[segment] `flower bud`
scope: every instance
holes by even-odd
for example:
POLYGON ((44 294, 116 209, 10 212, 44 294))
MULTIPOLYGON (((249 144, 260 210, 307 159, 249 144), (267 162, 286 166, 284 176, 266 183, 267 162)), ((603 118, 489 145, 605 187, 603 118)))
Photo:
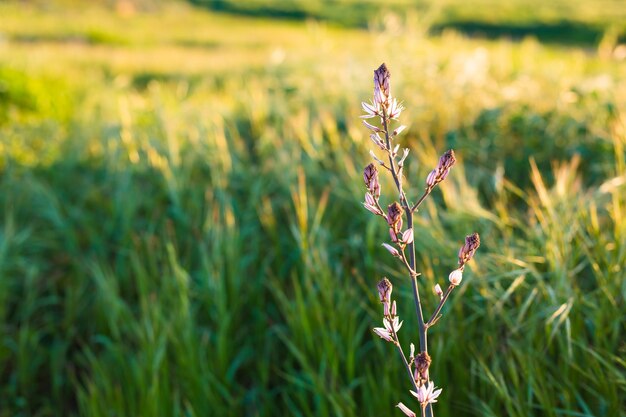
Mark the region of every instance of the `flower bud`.
POLYGON ((374 100, 375 104, 387 105, 390 94, 390 87, 389 83, 390 77, 390 73, 387 68, 384 62, 379 68, 374 71, 374 100))
POLYGON ((480 245, 480 238, 477 232, 465 237, 465 244, 460 248, 458 256, 460 269, 463 269, 466 263, 471 260, 480 245))
POLYGON ((427 352, 420 352, 415 358, 415 367, 416 381, 428 381, 428 370, 431 363, 431 358, 427 352))
POLYGON ((388 206, 387 220, 390 227, 398 234, 400 230, 402 225, 402 220, 403 210, 401 206, 398 202, 394 202, 394 203, 388 206))
POLYGON ((363 125, 372 131, 376 133, 383 131, 380 128, 369 123, 365 120, 362 121, 363 125))
POLYGON ((434 288, 434 290, 437 296, 441 299, 443 296, 443 291, 439 284, 436 284, 434 288))
POLYGON ((416 414, 401 402, 396 405, 396 407, 397 407, 408 417, 416 417, 416 414))
POLYGON ((370 138, 374 144, 380 148, 382 150, 386 150, 386 146, 383 140, 378 134, 379 133, 372 133, 370 136, 370 138))
POLYGON ((392 246, 386 243, 383 243, 382 246, 386 249, 395 257, 401 257, 399 251, 392 246))
POLYGON ((448 150, 440 157, 439 162, 437 166, 428 176, 426 182, 427 187, 432 188, 439 183, 445 179, 448 175, 452 167, 456 161, 455 155, 453 150, 448 150))
POLYGON ((376 166, 372 163, 365 167, 363 174, 364 181, 367 188, 374 198, 377 199, 380 197, 380 188, 378 170, 376 166))
POLYGON ((411 244, 412 243, 414 239, 414 235, 413 228, 409 228, 411 229, 407 229, 402 235, 402 239, 403 243, 407 244, 411 244))
POLYGON ((462 279, 462 271, 461 269, 457 269, 453 271, 452 271, 449 276, 449 280, 452 285, 457 286, 461 283, 462 279))
POLYGON ((392 302, 391 311, 390 313, 392 317, 395 317, 397 314, 397 309, 396 302, 395 300, 392 302))
POLYGON ((390 298, 393 290, 393 286, 391 282, 385 277, 377 284, 377 285, 380 301, 382 303, 391 301, 390 300, 390 298))

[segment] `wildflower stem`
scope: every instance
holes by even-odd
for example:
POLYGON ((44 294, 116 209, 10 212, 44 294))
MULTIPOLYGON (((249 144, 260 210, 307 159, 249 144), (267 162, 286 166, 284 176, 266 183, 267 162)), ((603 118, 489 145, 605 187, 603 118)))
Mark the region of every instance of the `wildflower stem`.
MULTIPOLYGON (((416 312, 418 320, 420 347, 420 352, 427 353, 427 328, 425 325, 417 281, 417 275, 413 273, 415 270, 415 248, 414 241, 407 245, 409 253, 409 263, 408 267, 411 272, 411 280, 416 312)), ((398 171, 396 170, 395 159, 391 151, 388 151, 392 175, 396 186, 400 196, 401 203, 404 208, 407 218, 407 228, 413 228, 413 209, 407 199, 402 186, 402 182, 398 175, 398 171)), ((388 120, 385 109, 383 109, 382 121, 385 137, 385 141, 387 149, 391 149, 391 140, 388 129, 388 120)), ((422 414, 426 413, 427 417, 433 417, 431 404, 429 404, 426 409, 422 408, 422 414)), ((418 207, 428 194, 430 190, 427 191, 416 205, 418 207)))
MULTIPOLYGON (((424 320, 421 303, 417 281, 417 275, 413 274, 411 276, 412 287, 419 328, 420 352, 428 352, 427 343, 427 329, 424 323, 424 320)), ((415 253, 414 242, 407 245, 409 253, 409 265, 411 270, 415 271, 415 253)), ((407 228, 413 228, 413 214, 409 211, 407 211, 407 228)))

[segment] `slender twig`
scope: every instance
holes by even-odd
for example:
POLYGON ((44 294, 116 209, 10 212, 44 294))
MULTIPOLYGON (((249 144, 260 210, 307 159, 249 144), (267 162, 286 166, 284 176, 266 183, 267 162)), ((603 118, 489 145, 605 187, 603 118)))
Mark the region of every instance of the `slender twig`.
POLYGON ((424 193, 418 201, 412 206, 410 210, 411 212, 415 212, 420 206, 422 203, 428 196, 432 190, 431 186, 430 188, 429 186, 424 193))
POLYGON ((401 247, 401 252, 400 250, 401 257, 400 258, 407 269, 412 278, 414 276, 416 277, 420 275, 420 274, 415 271, 411 266, 409 262, 407 261, 406 256, 404 251, 404 247, 401 247))
POLYGON ((431 327, 435 324, 438 319, 438 316, 443 306, 444 305, 455 286, 454 285, 450 285, 446 290, 441 299, 436 309, 429 320, 427 321, 425 325, 427 329, 431 327))
POLYGON ((412 384, 414 389, 417 391, 419 389, 415 380, 412 373, 411 368, 405 355, 400 344, 399 339, 396 332, 393 328, 393 325, 391 331, 394 338, 394 343, 398 348, 399 352, 404 364, 412 384))

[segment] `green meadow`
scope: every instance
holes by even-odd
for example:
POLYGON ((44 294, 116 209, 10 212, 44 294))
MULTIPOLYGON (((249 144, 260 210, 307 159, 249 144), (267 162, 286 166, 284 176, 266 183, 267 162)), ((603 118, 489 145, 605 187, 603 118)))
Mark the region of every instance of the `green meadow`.
MULTIPOLYGON (((571 1, 561 15, 538 6, 501 6, 481 0, 492 9, 418 7, 398 14, 394 7, 369 13, 350 0, 308 11, 272 18, 280 2, 215 2, 207 8, 176 2, 147 2, 139 9, 67 2, 1 2, 0 12, 0 417, 402 416, 395 404, 401 401, 418 409, 396 350, 371 332, 383 321, 375 283, 384 275, 392 280, 403 327, 399 335, 405 347, 418 342, 410 282, 400 265, 380 245, 389 239, 386 226, 363 209, 363 168, 371 161, 368 131, 361 125, 361 102, 371 98, 373 70, 385 61, 391 71, 392 92, 406 107, 400 121, 409 127, 399 142, 411 151, 404 171, 411 201, 420 197, 426 176, 446 149, 454 148, 458 164, 416 214, 415 234, 420 288, 426 311, 432 312, 438 301, 432 286, 446 283, 466 234, 480 232, 482 245, 430 334, 431 378, 444 389, 435 408, 436 417, 475 416, 626 417, 626 50, 622 2, 571 1), (583 39, 561 27, 564 21, 593 31, 583 39), (362 21, 344 21, 347 6, 365 13, 362 21), (525 30, 509 32, 511 21, 525 30), (475 32, 460 23, 480 25, 475 32)), ((392 182, 384 179, 381 202, 393 202, 392 182)))

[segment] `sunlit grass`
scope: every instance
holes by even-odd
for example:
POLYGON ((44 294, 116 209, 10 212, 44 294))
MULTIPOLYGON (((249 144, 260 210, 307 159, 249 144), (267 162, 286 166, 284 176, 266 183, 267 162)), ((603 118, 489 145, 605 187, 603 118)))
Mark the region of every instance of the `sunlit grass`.
MULTIPOLYGON (((390 66, 397 96, 406 97, 407 142, 417 163, 406 167, 407 182, 420 184, 445 148, 454 146, 461 162, 416 218, 416 242, 426 308, 434 308, 433 284, 446 278, 463 235, 478 229, 484 244, 458 290, 465 293, 443 311, 447 334, 432 337, 433 372, 443 391, 438 416, 624 416, 626 392, 625 297, 626 293, 625 146, 626 65, 594 48, 547 47, 531 39, 522 42, 470 40, 451 32, 427 38, 419 20, 389 20, 384 31, 347 30, 318 24, 246 19, 198 11, 179 5, 127 18, 96 8, 84 14, 3 4, 0 8, 0 208, 1 416, 89 416, 394 415, 393 403, 410 401, 409 391, 397 391, 404 377, 394 353, 376 341, 369 328, 379 325, 375 284, 383 273, 393 279, 403 308, 410 308, 409 288, 379 245, 387 231, 371 223, 359 204, 363 193, 361 174, 370 145, 359 120, 359 102, 370 90, 372 70, 384 60, 390 66), (381 373, 380 363, 389 359, 389 372, 381 373)), ((416 325, 406 310, 406 329, 416 325)), ((389 198, 390 184, 383 184, 383 199, 389 198)))

